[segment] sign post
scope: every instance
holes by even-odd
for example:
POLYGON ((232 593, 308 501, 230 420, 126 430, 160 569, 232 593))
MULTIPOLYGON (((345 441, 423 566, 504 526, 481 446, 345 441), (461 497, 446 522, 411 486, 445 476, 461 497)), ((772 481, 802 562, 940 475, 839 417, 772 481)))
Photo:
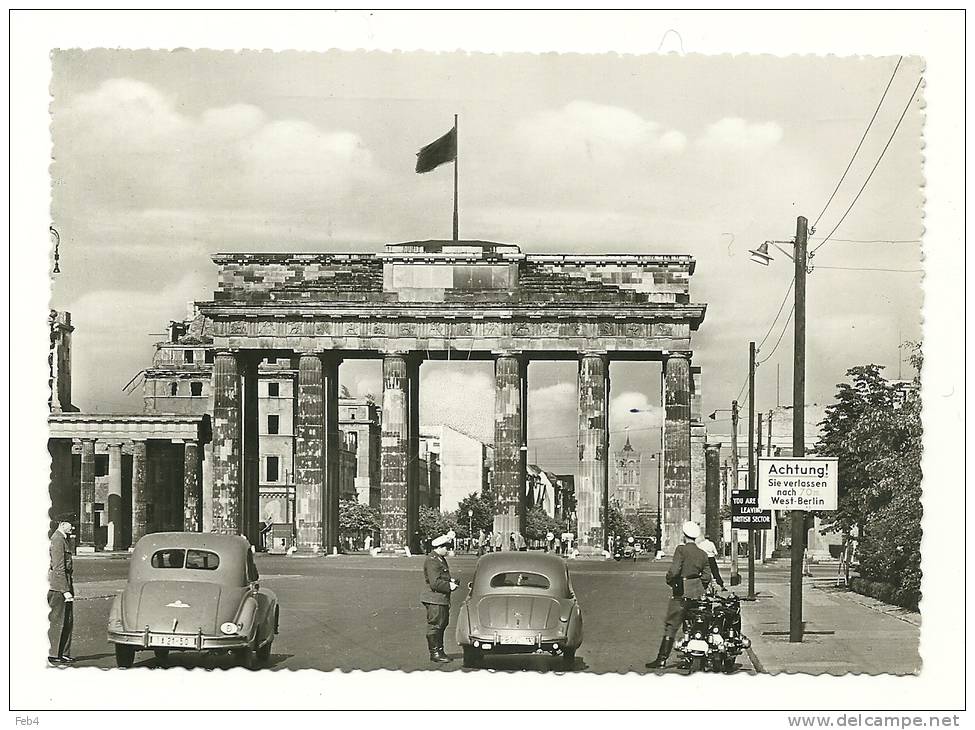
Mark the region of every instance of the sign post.
POLYGON ((758 508, 770 510, 789 510, 792 514, 793 532, 793 561, 790 615, 790 642, 802 641, 801 569, 796 575, 796 557, 802 555, 805 548, 806 534, 795 527, 799 523, 804 524, 805 511, 836 511, 838 499, 838 458, 824 457, 764 457, 758 459, 758 508))

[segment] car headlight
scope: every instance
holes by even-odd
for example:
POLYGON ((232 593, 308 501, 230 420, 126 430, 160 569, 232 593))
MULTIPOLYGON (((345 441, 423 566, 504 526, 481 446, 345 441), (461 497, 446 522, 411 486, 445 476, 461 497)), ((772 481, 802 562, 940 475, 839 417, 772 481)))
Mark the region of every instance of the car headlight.
POLYGON ((226 622, 220 625, 221 632, 228 635, 236 634, 238 630, 238 625, 232 622, 226 622))

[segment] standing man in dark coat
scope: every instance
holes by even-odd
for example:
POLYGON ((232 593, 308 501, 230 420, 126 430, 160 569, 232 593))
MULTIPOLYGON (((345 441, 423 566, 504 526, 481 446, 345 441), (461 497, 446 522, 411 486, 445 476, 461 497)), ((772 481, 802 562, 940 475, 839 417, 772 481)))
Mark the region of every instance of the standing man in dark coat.
POLYGON ((49 614, 49 638, 50 646, 48 660, 52 665, 62 665, 75 662, 70 653, 73 624, 73 603, 74 599, 72 551, 69 540, 73 527, 70 516, 63 515, 59 517, 59 525, 50 538, 49 590, 48 594, 49 614))
POLYGON ((432 540, 432 548, 424 563, 424 573, 427 590, 422 593, 421 600, 427 613, 427 628, 426 635, 431 661, 441 663, 452 661, 444 652, 444 633, 449 621, 450 595, 459 585, 451 578, 448 564, 445 557, 454 540, 455 534, 452 530, 432 540))
POLYGON ((708 556, 695 542, 701 535, 701 529, 697 523, 688 521, 682 525, 684 543, 675 549, 672 563, 666 574, 666 581, 672 588, 672 597, 669 602, 665 623, 664 635, 655 661, 647 663, 645 666, 652 669, 664 667, 673 647, 677 631, 682 625, 685 610, 684 599, 701 599, 712 579, 708 556))

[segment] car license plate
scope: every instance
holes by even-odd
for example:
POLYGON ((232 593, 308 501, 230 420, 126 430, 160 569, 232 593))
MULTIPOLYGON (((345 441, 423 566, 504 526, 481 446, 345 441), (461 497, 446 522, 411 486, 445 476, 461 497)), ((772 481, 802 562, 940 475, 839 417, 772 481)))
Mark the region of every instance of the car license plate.
POLYGON ((191 635, 177 635, 155 634, 150 634, 150 646, 167 647, 194 648, 196 645, 196 637, 191 635))
POLYGON ((533 645, 537 643, 536 635, 514 635, 509 637, 508 638, 508 643, 522 645, 533 645))

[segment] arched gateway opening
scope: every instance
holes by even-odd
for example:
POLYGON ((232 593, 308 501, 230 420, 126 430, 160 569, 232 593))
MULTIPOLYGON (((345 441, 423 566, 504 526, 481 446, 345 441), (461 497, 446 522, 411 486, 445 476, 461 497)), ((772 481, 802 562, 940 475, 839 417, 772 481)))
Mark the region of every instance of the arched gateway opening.
POLYGON ((257 417, 257 370, 269 358, 286 358, 297 371, 294 422, 294 516, 299 551, 324 552, 338 546, 339 458, 339 364, 346 359, 376 359, 382 362, 380 490, 383 548, 419 548, 414 538, 419 499, 415 464, 419 424, 419 368, 424 361, 455 359, 493 362, 495 387, 493 475, 496 530, 521 531, 526 479, 528 363, 547 360, 575 361, 577 369, 576 499, 579 531, 601 536, 609 479, 610 440, 609 423, 610 363, 614 361, 660 361, 664 409, 663 490, 663 549, 676 545, 680 523, 692 516, 691 457, 691 334, 703 321, 706 305, 690 301, 689 284, 695 262, 687 255, 532 255, 512 245, 480 241, 423 241, 388 245, 385 253, 218 254, 219 284, 212 301, 197 302, 199 338, 213 347, 212 530, 251 534, 258 515, 253 499, 259 478, 257 430, 247 424, 257 417))

